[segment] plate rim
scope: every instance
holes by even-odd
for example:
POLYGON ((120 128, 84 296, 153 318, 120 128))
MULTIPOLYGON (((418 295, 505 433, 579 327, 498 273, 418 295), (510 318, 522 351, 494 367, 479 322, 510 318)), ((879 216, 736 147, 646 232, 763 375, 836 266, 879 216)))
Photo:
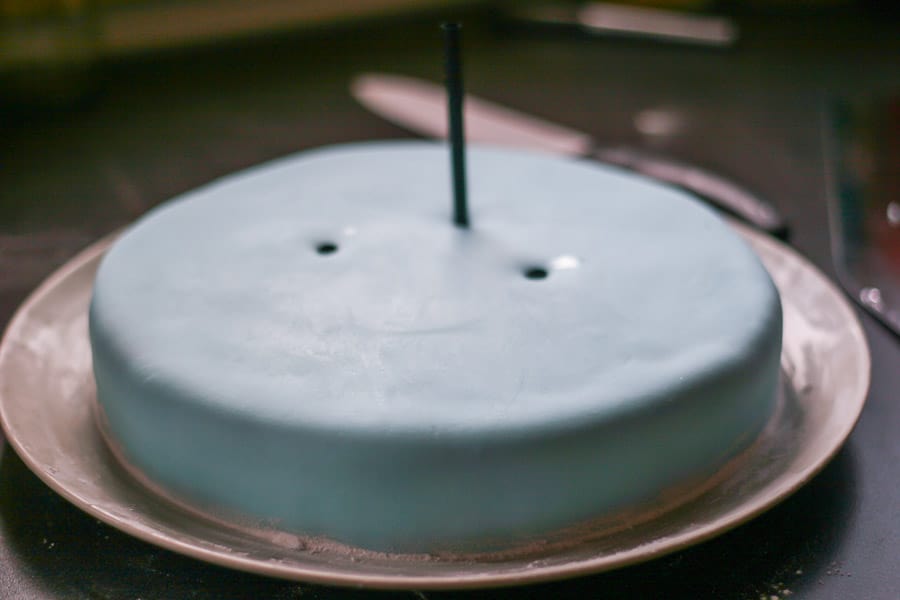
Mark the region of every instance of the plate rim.
POLYGON ((187 542, 161 531, 158 523, 156 528, 136 525, 107 512, 100 506, 84 502, 75 490, 59 480, 43 461, 31 454, 26 443, 10 423, 3 379, 16 334, 28 320, 31 309, 68 279, 100 259, 122 231, 118 230, 95 241, 53 272, 22 302, 13 315, 0 342, 0 424, 9 445, 36 476, 55 492, 91 516, 142 541, 206 562, 262 575, 321 584, 374 589, 399 590, 450 590, 523 585, 594 574, 654 559, 703 542, 740 526, 781 502, 805 485, 828 464, 844 444, 854 428, 864 408, 871 382, 871 356, 866 337, 858 318, 849 302, 833 281, 794 248, 739 223, 728 221, 751 246, 764 246, 769 251, 786 256, 817 278, 842 312, 859 353, 862 381, 857 397, 852 398, 852 417, 845 420, 839 430, 831 434, 827 450, 818 455, 807 468, 795 474, 772 479, 766 484, 781 483, 776 489, 760 498, 751 498, 726 514, 670 539, 639 545, 610 555, 523 570, 504 571, 497 562, 483 563, 484 569, 479 573, 424 575, 387 574, 326 568, 320 565, 304 566, 274 563, 237 555, 187 542))

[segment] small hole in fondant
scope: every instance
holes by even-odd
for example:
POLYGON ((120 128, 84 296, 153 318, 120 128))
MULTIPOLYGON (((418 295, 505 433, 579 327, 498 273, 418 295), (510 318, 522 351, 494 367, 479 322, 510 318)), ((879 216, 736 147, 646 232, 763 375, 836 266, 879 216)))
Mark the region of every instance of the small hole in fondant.
POLYGON ((545 279, 548 275, 548 271, 542 267, 532 266, 530 267, 526 267, 522 274, 527 278, 536 280, 545 279))
POLYGON ((338 247, 335 243, 329 242, 323 242, 316 245, 316 251, 322 255, 326 255, 335 253, 338 249, 338 247))

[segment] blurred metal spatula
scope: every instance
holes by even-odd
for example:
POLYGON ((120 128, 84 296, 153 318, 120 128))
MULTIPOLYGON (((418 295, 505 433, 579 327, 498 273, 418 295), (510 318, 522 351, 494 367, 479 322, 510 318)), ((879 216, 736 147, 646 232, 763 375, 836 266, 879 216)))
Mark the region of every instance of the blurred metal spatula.
MULTIPOLYGON (((753 194, 729 181, 699 168, 642 152, 633 148, 615 147, 598 147, 588 134, 548 122, 472 96, 466 95, 465 116, 466 138, 471 141, 497 144, 592 159, 626 168, 681 188, 734 215, 759 229, 782 237, 786 232, 785 222, 772 206, 753 194)), ((438 138, 446 137, 446 101, 443 88, 432 83, 402 76, 379 74, 365 74, 354 79, 350 91, 362 105, 378 115, 415 133, 438 138)))
POLYGON ((826 146, 828 150, 829 199, 833 255, 839 280, 852 297, 896 334, 900 336, 900 95, 889 98, 875 98, 837 105, 828 114, 826 146))

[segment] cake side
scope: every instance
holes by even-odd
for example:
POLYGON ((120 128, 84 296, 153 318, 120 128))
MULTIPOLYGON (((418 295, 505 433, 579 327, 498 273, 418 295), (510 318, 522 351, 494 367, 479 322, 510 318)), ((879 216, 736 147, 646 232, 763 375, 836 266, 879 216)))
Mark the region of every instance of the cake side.
POLYGON ((668 486, 716 468, 752 439, 770 415, 778 373, 781 323, 777 293, 755 255, 708 210, 675 191, 611 169, 516 152, 475 148, 470 157, 474 230, 465 233, 449 226, 446 153, 432 143, 359 144, 300 155, 202 189, 151 213, 125 234, 107 256, 98 274, 89 322, 99 399, 113 435, 133 463, 162 485, 199 502, 225 506, 275 525, 370 548, 409 551, 479 545, 481 539, 523 540, 647 498, 668 486), (536 282, 521 275, 531 264, 547 267, 548 278, 536 282), (312 250, 323 241, 337 242, 338 252, 326 257, 312 250))

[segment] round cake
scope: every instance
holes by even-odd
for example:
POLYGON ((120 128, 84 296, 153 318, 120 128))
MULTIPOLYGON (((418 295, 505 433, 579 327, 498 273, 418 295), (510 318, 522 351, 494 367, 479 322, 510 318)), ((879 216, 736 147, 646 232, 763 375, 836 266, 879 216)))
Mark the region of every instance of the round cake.
POLYGON ((98 399, 108 434, 128 463, 165 491, 198 507, 240 516, 266 526, 382 552, 474 551, 512 547, 657 498, 671 488, 709 476, 754 440, 772 413, 779 374, 782 311, 774 285, 752 250, 711 211, 683 193, 613 168, 529 153, 479 147, 468 150, 471 229, 453 226, 447 147, 424 142, 383 142, 346 145, 306 152, 223 179, 160 206, 123 233, 101 263, 90 308, 90 335, 98 399))

